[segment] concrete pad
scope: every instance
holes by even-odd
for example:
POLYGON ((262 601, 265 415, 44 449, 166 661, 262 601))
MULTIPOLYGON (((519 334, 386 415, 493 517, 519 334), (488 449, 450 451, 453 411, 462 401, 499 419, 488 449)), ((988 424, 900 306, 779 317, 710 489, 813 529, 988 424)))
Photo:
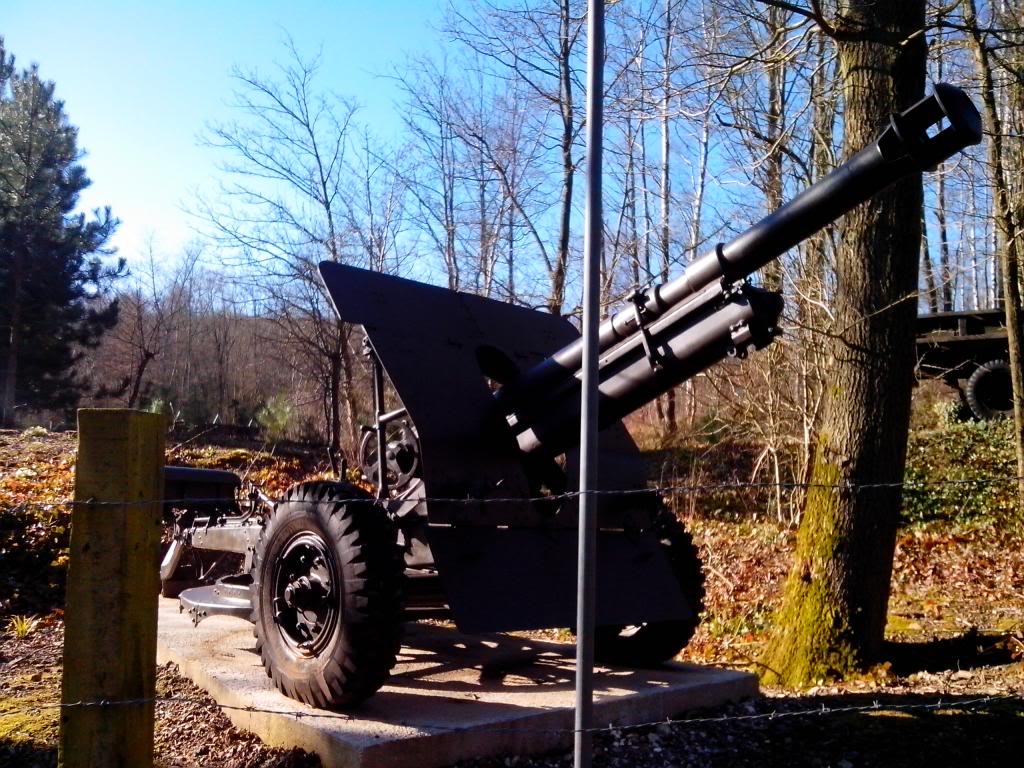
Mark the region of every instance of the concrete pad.
MULTIPOLYGON (((340 714, 312 708, 279 694, 267 677, 257 654, 251 625, 240 619, 216 615, 193 627, 187 614, 179 614, 177 600, 161 599, 158 648, 159 663, 171 662, 222 705, 242 708, 224 710, 233 723, 275 746, 300 747, 319 754, 326 768, 434 768, 472 757, 537 753, 572 746, 574 679, 573 646, 506 635, 469 636, 444 627, 409 623, 398 665, 386 686, 356 710, 340 714)), ((673 663, 655 671, 598 667, 594 678, 596 722, 601 725, 628 725, 660 721, 684 712, 758 694, 756 678, 751 674, 673 663)))

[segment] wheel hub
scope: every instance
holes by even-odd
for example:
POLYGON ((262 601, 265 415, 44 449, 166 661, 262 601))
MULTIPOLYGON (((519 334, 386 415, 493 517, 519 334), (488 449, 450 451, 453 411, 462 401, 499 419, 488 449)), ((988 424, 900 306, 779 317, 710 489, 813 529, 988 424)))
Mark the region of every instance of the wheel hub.
POLYGON ((299 656, 314 656, 329 642, 339 623, 339 600, 333 585, 339 580, 337 567, 323 538, 317 532, 305 531, 290 539, 275 565, 273 574, 274 594, 274 619, 285 645, 299 656))
MULTIPOLYGON (((397 491, 403 489, 416 475, 419 465, 420 452, 418 437, 413 427, 406 421, 389 423, 383 453, 384 467, 389 488, 397 491)), ((382 452, 378 446, 375 430, 371 428, 365 434, 360 446, 360 465, 364 474, 369 481, 376 483, 379 477, 381 456, 382 452)))
POLYGON ((319 576, 302 576, 286 586, 284 590, 284 600, 287 607, 299 610, 316 609, 330 594, 330 587, 329 582, 325 583, 319 576))

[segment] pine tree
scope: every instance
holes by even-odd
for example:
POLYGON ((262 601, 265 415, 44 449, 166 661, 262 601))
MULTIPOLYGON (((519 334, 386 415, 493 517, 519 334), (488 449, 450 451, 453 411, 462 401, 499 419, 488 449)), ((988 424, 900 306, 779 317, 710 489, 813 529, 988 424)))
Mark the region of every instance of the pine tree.
POLYGON ((111 280, 123 272, 123 261, 112 267, 103 265, 104 247, 117 224, 108 207, 88 217, 75 211, 79 193, 91 184, 78 160, 77 129, 69 123, 61 101, 54 98, 54 84, 40 79, 36 66, 17 71, 0 38, 0 298, 0 423, 12 423, 17 410, 68 410, 76 405, 85 385, 76 369, 82 350, 96 345, 102 333, 116 322, 117 304, 105 296, 111 280))

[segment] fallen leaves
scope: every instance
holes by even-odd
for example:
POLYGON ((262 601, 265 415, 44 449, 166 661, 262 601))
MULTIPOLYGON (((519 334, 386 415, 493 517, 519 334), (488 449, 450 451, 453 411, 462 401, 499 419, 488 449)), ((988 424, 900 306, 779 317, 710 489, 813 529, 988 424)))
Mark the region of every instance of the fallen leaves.
MULTIPOLYGON (((796 709, 896 697, 918 702, 934 696, 1024 695, 1024 535, 976 519, 968 523, 936 522, 902 529, 894 560, 888 636, 917 666, 885 662, 850 680, 802 691, 768 690, 765 702, 738 705, 727 711, 744 714, 778 705, 796 709), (935 658, 923 658, 930 648, 935 658)), ((707 590, 705 619, 684 656, 684 660, 755 669, 779 605, 794 546, 793 530, 769 520, 711 518, 695 513, 686 518, 706 566, 707 590)), ((0 550, 3 605, 10 616, 12 597, 23 598, 27 584, 38 577, 39 570, 10 570, 11 554, 27 555, 67 534, 67 521, 58 504, 73 492, 74 435, 0 432, 0 550), (30 511, 18 505, 40 500, 30 511)), ((161 670, 161 693, 196 699, 167 709, 157 734, 158 746, 175 764, 266 765, 302 765, 308 756, 274 756, 255 740, 230 728, 217 708, 170 669, 161 670)), ((650 732, 613 734, 600 745, 610 764, 629 765, 631 757, 697 755, 711 749, 763 739, 765 747, 788 741, 811 754, 825 748, 811 739, 812 727, 801 723, 784 732, 774 720, 756 728, 732 723, 717 729, 659 727, 650 732)), ((167 460, 195 466, 233 469, 276 497, 294 482, 327 474, 326 460, 314 452, 283 455, 270 449, 202 445, 194 442, 177 446, 167 460)), ((35 630, 19 643, 10 632, 0 638, 0 680, 30 692, 49 685, 47 696, 57 696, 50 672, 59 662, 60 638, 55 630, 35 630)), ((836 738, 830 765, 862 765, 858 758, 846 755, 845 731, 836 738)), ((63 570, 58 549, 45 562, 54 573, 63 570)), ((748 762, 723 760, 721 764, 754 765, 768 752, 755 752, 748 762)), ((870 720, 912 719, 910 715, 871 713, 870 720)), ((544 757, 521 764, 544 765, 544 757)), ((969 717, 950 714, 951 722, 969 717)), ((52 613, 39 626, 50 626, 52 613)))

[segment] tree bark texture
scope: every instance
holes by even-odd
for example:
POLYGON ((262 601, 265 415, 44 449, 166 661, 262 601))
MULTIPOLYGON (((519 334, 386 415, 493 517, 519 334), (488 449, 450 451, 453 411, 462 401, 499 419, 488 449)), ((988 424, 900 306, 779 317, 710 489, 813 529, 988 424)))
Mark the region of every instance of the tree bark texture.
MULTIPOLYGON (((834 363, 824 421, 815 446, 814 463, 793 565, 787 582, 775 632, 764 659, 765 681, 793 685, 846 675, 876 660, 882 651, 901 491, 899 485, 864 487, 873 484, 899 484, 903 479, 914 363, 914 328, 921 230, 922 188, 919 175, 904 180, 855 209, 842 220, 836 268, 837 290, 834 306, 837 334, 830 342, 834 363)), ((925 74, 924 2, 878 3, 873 0, 851 0, 843 5, 839 25, 838 47, 845 112, 844 153, 847 157, 874 139, 892 112, 905 108, 922 96, 925 74)))

